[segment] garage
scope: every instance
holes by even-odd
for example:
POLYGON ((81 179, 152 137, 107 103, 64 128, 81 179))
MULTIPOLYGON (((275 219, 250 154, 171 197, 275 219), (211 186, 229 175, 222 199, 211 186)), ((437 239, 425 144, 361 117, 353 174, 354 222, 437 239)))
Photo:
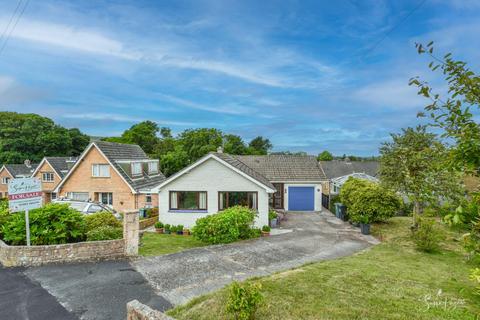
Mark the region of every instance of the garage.
POLYGON ((293 211, 314 211, 315 205, 315 188, 312 186, 295 186, 297 187, 289 186, 288 189, 288 210, 293 211))

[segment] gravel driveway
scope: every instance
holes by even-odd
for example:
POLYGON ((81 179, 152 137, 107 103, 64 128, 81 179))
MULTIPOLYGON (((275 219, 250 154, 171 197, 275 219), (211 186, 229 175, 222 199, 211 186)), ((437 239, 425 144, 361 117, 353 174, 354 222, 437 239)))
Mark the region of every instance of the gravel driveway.
POLYGON ((282 228, 293 230, 291 232, 264 238, 245 241, 227 245, 221 245, 205 247, 168 255, 136 259, 132 263, 135 269, 144 276, 156 291, 174 305, 182 304, 195 297, 218 289, 234 280, 241 280, 255 276, 263 276, 282 270, 300 266, 306 263, 336 258, 349 255, 366 248, 378 242, 374 237, 361 235, 358 229, 335 218, 331 213, 325 211, 320 213, 288 213, 288 221, 282 224, 282 228))

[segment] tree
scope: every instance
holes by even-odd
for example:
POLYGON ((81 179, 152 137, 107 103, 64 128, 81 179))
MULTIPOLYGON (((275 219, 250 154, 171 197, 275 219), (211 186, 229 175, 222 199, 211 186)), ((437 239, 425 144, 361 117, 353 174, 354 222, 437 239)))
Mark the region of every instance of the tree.
POLYGON ((29 159, 34 162, 38 162, 45 156, 75 156, 80 154, 89 142, 89 138, 77 129, 67 129, 54 123, 51 119, 34 114, 22 114, 14 112, 0 112, 0 163, 23 163, 24 160, 29 159))
POLYGON ((227 134, 225 135, 224 136, 224 152, 231 154, 240 155, 245 154, 247 150, 247 148, 244 142, 240 136, 231 134, 227 134))
POLYGON ((223 135, 221 131, 217 129, 213 128, 203 128, 199 129, 188 129, 184 131, 179 135, 178 140, 188 157, 190 163, 195 161, 212 151, 216 151, 218 147, 222 145, 223 135))
POLYGON ((164 175, 169 176, 179 171, 191 163, 188 156, 187 152, 183 150, 183 149, 180 145, 176 145, 174 150, 168 152, 160 157, 160 166, 161 170, 164 175))
POLYGON ((257 136, 257 137, 251 140, 249 144, 248 152, 249 154, 260 155, 266 155, 268 152, 273 146, 270 141, 270 140, 261 136, 257 136))
POLYGON ((441 71, 447 83, 448 92, 446 97, 442 97, 431 88, 428 82, 421 80, 417 77, 410 79, 410 85, 418 86, 418 94, 428 98, 431 102, 425 108, 425 112, 419 112, 418 117, 429 117, 432 125, 443 130, 442 137, 451 138, 455 143, 451 155, 449 164, 454 167, 477 175, 480 167, 480 125, 475 121, 473 108, 477 111, 480 107, 480 77, 470 70, 465 62, 454 60, 449 52, 442 58, 433 54, 433 41, 426 46, 415 44, 419 54, 428 54, 432 60, 428 67, 433 71, 441 71))
POLYGON ((332 154, 329 151, 325 150, 318 155, 317 160, 320 161, 332 161, 334 158, 332 154))
POLYGON ((130 143, 139 145, 147 154, 152 154, 154 147, 158 142, 157 134, 159 130, 158 125, 151 121, 144 121, 134 125, 129 129, 122 134, 122 138, 126 143, 130 143))
POLYGON ((424 205, 429 204, 437 204, 440 199, 453 199, 458 200, 461 194, 459 174, 445 165, 448 157, 448 149, 437 139, 436 135, 427 132, 425 126, 419 126, 415 128, 402 129, 402 134, 391 134, 392 142, 384 142, 380 149, 380 174, 382 183, 406 196, 414 205, 414 220, 421 213, 424 205))

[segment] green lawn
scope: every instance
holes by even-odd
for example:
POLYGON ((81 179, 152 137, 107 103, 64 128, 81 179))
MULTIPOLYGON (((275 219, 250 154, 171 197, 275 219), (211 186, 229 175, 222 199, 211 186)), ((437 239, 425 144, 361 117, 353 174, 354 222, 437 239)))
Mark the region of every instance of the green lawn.
MULTIPOLYGON (((442 251, 434 254, 427 254, 416 251, 409 237, 410 220, 406 218, 393 218, 389 223, 375 226, 372 231, 383 239, 383 243, 370 249, 350 257, 307 265, 300 268, 287 271, 257 280, 261 282, 265 301, 257 313, 257 319, 480 319, 480 296, 475 296, 473 283, 468 280, 469 269, 473 266, 465 261, 462 249, 458 241, 459 234, 446 230, 446 238, 442 245, 442 251)), ((225 301, 226 291, 224 289, 212 294, 200 297, 183 306, 170 310, 169 314, 179 319, 227 319, 225 312, 225 301)))
POLYGON ((203 242, 197 240, 191 236, 176 235, 166 234, 161 234, 155 233, 147 232, 142 236, 139 250, 139 254, 145 256, 150 256, 168 254, 177 252, 196 247, 205 246, 203 242))

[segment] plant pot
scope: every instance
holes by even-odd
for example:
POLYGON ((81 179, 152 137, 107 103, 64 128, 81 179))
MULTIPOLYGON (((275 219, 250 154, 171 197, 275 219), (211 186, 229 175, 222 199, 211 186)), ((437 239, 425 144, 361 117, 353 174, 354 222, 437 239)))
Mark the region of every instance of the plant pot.
POLYGON ((276 218, 274 218, 270 220, 270 227, 272 228, 276 228, 278 223, 278 219, 276 218))
POLYGON ((183 235, 187 236, 190 235, 190 230, 186 229, 184 230, 183 231, 183 235))
POLYGON ((176 234, 179 235, 183 235, 183 231, 177 231, 176 234))
POLYGON ((159 233, 163 234, 164 232, 164 228, 157 228, 155 229, 157 233, 159 233))
POLYGON ((262 231, 261 230, 261 235, 262 237, 266 237, 270 236, 270 232, 262 231))
POLYGON ((370 224, 366 224, 362 223, 360 224, 361 232, 361 233, 365 235, 369 235, 370 233, 370 224))

